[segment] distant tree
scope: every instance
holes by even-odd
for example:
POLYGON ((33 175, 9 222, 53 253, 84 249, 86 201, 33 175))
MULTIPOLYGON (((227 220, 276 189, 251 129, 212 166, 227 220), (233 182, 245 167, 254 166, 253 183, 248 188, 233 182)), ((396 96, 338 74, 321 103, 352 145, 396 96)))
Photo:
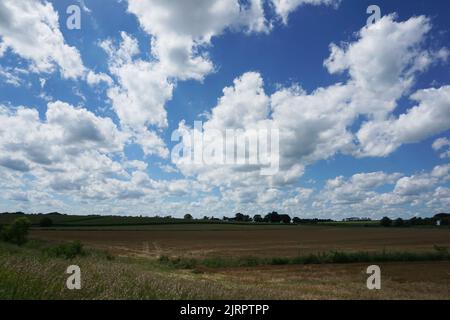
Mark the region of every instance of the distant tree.
POLYGON ((240 222, 245 220, 245 216, 241 213, 236 213, 235 216, 234 220, 240 222))
POLYGON ((23 244, 27 241, 27 237, 28 233, 31 223, 27 218, 21 217, 23 218, 18 218, 11 223, 11 224, 6 226, 2 228, 0 236, 1 240, 19 245, 23 244))
POLYGON ((193 218, 194 217, 190 214, 185 214, 184 217, 184 219, 188 220, 192 220, 193 218))
POLYGON ((275 211, 273 212, 268 214, 264 217, 264 221, 266 222, 275 223, 280 223, 281 221, 280 215, 276 212, 275 211))
POLYGON ((203 220, 209 220, 209 217, 205 216, 204 215, 203 220))
POLYGON ((387 217, 383 217, 380 221, 380 225, 384 227, 388 227, 392 225, 392 221, 391 219, 387 217))
POLYGON ((302 222, 300 218, 296 217, 293 218, 293 223, 298 224, 300 224, 302 222))
POLYGON ((433 218, 433 224, 436 224, 437 221, 440 221, 440 225, 444 226, 445 225, 450 225, 450 214, 446 213, 438 213, 440 214, 436 214, 433 218))
POLYGON ((446 213, 440 213, 438 214, 437 214, 432 218, 437 219, 450 219, 450 214, 446 213))
POLYGON ((396 227, 403 227, 405 225, 405 221, 401 218, 397 218, 399 219, 394 220, 393 225, 396 227))
POLYGON ((428 219, 429 218, 425 219, 424 219, 420 217, 414 217, 412 218, 408 221, 410 225, 422 225, 429 224, 428 219))
POLYGON ((253 219, 254 222, 260 223, 264 221, 262 217, 262 216, 257 214, 257 215, 254 216, 253 219))
POLYGON ((279 216, 281 221, 282 222, 286 224, 290 224, 291 222, 291 217, 289 215, 285 214, 279 216))
POLYGON ((43 217, 40 221, 39 223, 40 227, 51 227, 53 224, 53 220, 51 218, 47 217, 43 217))

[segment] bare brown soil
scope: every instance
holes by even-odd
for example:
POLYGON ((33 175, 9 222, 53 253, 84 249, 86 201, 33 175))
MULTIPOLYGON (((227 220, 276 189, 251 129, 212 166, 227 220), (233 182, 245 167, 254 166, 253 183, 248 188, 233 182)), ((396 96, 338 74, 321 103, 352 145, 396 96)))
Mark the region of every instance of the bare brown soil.
POLYGON ((210 226, 200 226, 193 230, 183 230, 163 229, 139 231, 110 231, 98 230, 94 231, 78 230, 34 230, 31 234, 32 238, 41 239, 54 242, 78 240, 89 246, 110 250, 116 253, 155 256, 163 254, 177 256, 190 256, 195 257, 218 256, 226 257, 231 256, 292 257, 313 252, 325 252, 333 250, 346 251, 379 251, 383 250, 398 251, 432 251, 434 245, 450 247, 450 229, 388 228, 373 228, 353 227, 349 228, 335 227, 310 227, 306 226, 290 227, 280 227, 272 229, 247 228, 228 230, 209 230, 210 226))

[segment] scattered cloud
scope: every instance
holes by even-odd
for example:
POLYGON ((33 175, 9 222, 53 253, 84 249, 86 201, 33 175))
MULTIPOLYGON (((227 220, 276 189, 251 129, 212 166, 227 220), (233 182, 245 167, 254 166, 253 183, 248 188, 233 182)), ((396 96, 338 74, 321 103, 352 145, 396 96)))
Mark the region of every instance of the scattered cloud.
POLYGON ((31 62, 30 70, 34 72, 53 72, 57 66, 64 78, 78 78, 83 76, 85 69, 81 59, 79 51, 74 47, 67 45, 59 28, 58 14, 50 3, 39 1, 24 1, 6 0, 1 2, 0 7, 0 36, 2 40, 0 53, 4 54, 5 50, 9 49, 15 54, 31 62))

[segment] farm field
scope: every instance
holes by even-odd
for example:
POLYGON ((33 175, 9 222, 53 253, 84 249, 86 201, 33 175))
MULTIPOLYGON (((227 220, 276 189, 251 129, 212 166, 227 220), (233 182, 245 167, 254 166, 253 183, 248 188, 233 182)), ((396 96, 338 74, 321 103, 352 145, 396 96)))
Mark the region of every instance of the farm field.
POLYGON ((261 299, 444 299, 450 299, 450 261, 420 262, 400 262, 380 263, 382 274, 382 289, 373 291, 366 289, 367 263, 306 265, 264 266, 228 268, 209 268, 181 269, 168 267, 149 258, 112 256, 89 250, 87 254, 69 260, 47 256, 38 250, 39 246, 33 243, 21 248, 0 244, 0 299, 208 299, 240 299, 244 300, 261 299), (65 270, 69 264, 79 265, 82 271, 82 290, 69 291, 65 287, 66 275, 65 270))
POLYGON ((432 251, 434 246, 450 247, 450 229, 414 228, 373 228, 353 227, 349 228, 318 226, 232 225, 211 225, 192 224, 188 225, 167 225, 143 226, 139 229, 130 229, 126 227, 104 230, 98 228, 94 230, 84 229, 45 230, 37 229, 32 230, 30 238, 54 242, 79 240, 86 245, 124 255, 136 255, 154 257, 164 255, 200 258, 215 256, 225 257, 248 256, 271 257, 275 256, 292 257, 312 253, 335 251, 404 251, 417 252, 432 251))
POLYGON ((450 229, 431 227, 388 228, 354 224, 318 225, 299 225, 236 223, 205 223, 199 222, 163 223, 159 220, 138 220, 131 218, 120 219, 108 217, 91 224, 96 218, 57 216, 55 225, 47 228, 39 227, 35 218, 28 236, 29 242, 20 246, 0 242, 0 299, 233 299, 445 299, 450 300, 450 229), (65 286, 67 265, 79 265, 83 273, 82 291, 69 291, 65 286), (382 271, 382 289, 373 291, 366 288, 367 267, 373 264, 379 265, 382 271), (83 253, 68 258, 54 249, 78 240, 83 246, 83 253))

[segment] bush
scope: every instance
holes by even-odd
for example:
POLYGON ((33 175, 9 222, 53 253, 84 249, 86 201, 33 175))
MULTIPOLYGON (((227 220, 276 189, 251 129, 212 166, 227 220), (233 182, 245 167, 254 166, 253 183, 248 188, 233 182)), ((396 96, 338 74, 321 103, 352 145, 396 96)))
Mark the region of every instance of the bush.
POLYGON ((53 224, 53 220, 48 217, 43 217, 40 221, 39 223, 40 227, 51 227, 53 224))
POLYGON ((290 262, 289 258, 272 258, 270 262, 271 265, 286 265, 290 263, 290 262))
POLYGON ((27 242, 27 237, 28 233, 31 223, 27 218, 18 218, 12 222, 12 224, 3 227, 0 233, 0 239, 3 241, 19 245, 21 245, 27 242))
POLYGON ((73 241, 73 242, 61 244, 57 246, 45 249, 44 252, 51 256, 56 257, 62 257, 66 259, 72 259, 78 256, 84 255, 83 244, 79 241, 73 241))

